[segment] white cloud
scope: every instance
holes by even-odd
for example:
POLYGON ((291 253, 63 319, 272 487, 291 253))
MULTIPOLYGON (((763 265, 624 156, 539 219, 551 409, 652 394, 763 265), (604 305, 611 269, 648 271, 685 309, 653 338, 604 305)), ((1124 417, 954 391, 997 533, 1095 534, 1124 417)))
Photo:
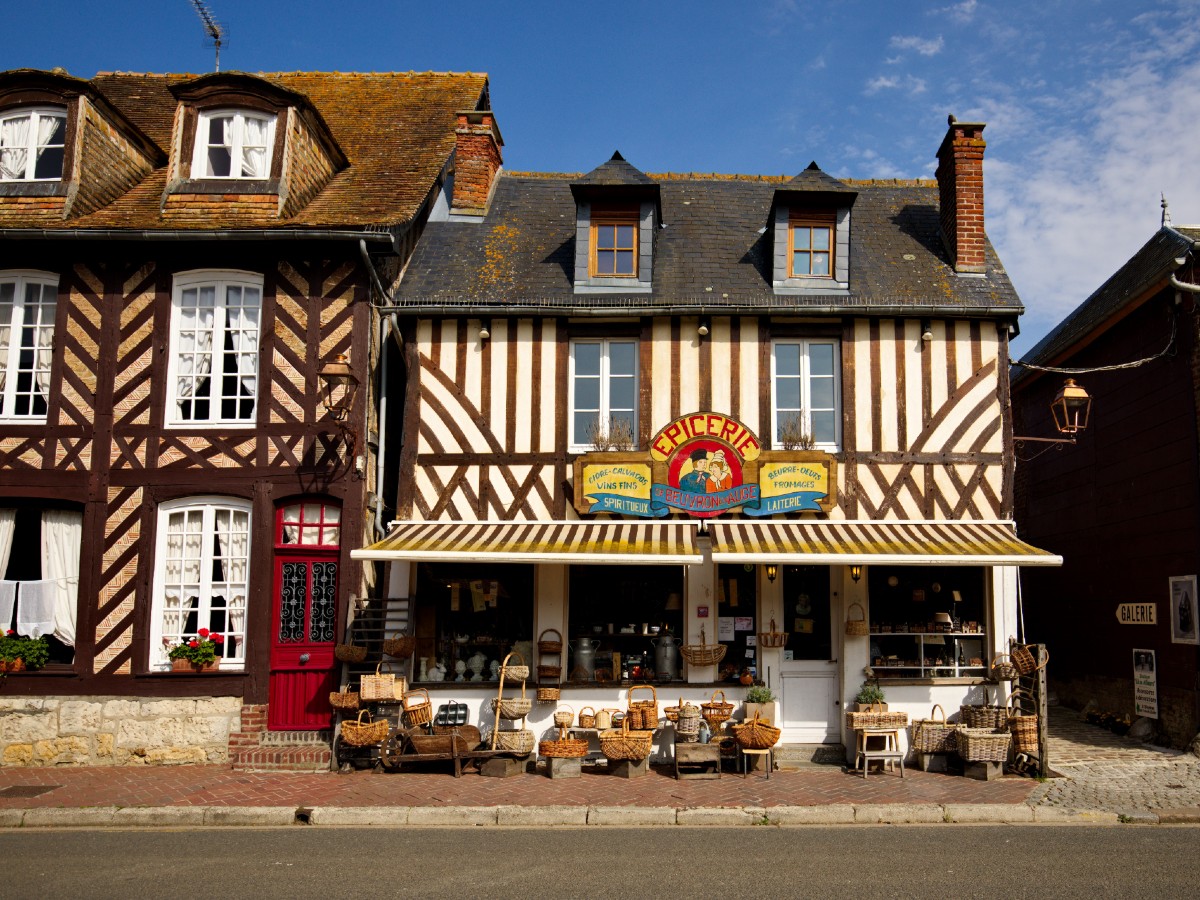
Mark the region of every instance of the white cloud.
POLYGON ((912 50, 923 56, 933 56, 941 52, 944 46, 943 38, 939 36, 935 39, 928 39, 915 36, 903 36, 897 35, 890 38, 889 46, 895 48, 903 50, 912 50))
POLYGON ((864 95, 871 96, 885 90, 902 90, 911 95, 923 94, 927 89, 926 80, 909 75, 903 77, 897 76, 879 76, 869 80, 864 88, 864 95))
POLYGON ((977 0, 962 0, 964 1, 948 6, 927 11, 931 15, 946 15, 955 22, 964 23, 970 22, 974 16, 978 5, 977 0))

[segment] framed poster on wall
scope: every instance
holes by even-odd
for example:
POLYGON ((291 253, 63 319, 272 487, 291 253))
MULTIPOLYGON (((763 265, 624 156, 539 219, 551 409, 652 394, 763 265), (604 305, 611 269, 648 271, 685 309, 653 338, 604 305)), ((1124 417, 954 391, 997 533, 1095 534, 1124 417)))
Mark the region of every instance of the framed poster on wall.
POLYGON ((1169 578, 1170 592, 1169 616, 1172 643, 1200 644, 1200 629, 1197 622, 1197 597, 1196 588, 1197 580, 1195 574, 1186 576, 1174 576, 1169 578))

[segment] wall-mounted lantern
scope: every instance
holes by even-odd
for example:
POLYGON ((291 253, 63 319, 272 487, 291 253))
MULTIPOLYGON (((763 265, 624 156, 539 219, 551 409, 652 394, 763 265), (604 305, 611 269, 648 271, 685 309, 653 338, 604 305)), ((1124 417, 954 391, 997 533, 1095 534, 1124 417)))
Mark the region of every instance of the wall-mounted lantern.
POLYGON ((856 583, 860 581, 862 574, 862 568, 861 564, 854 564, 850 566, 851 579, 856 583))
POLYGON ((778 568, 777 564, 766 564, 766 572, 769 582, 774 583, 778 573, 778 568))
POLYGON ((1057 430, 1062 434, 1073 435, 1087 428, 1091 402, 1091 398, 1086 391, 1072 379, 1068 377, 1051 404, 1051 409, 1057 430))
POLYGON ((337 423, 344 421, 352 408, 359 383, 350 366, 346 354, 338 354, 318 372, 321 383, 321 401, 327 412, 337 423))

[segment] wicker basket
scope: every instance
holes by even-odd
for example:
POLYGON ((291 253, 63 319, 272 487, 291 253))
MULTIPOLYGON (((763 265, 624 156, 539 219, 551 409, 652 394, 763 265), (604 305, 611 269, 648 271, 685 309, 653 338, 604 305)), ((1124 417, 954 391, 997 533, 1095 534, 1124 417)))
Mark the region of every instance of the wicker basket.
POLYGON ((956 737, 957 751, 962 759, 973 762, 1003 762, 1007 760, 1012 737, 1011 732, 959 727, 956 737))
POLYGON ((1048 650, 1043 649, 1041 661, 1038 660, 1038 645, 1023 645, 1012 642, 1010 646, 1010 658, 1019 675, 1029 675, 1044 667, 1048 663, 1049 655, 1048 650))
POLYGON ((1015 692, 1009 699, 1008 716, 1008 726, 1013 738, 1013 748, 1016 753, 1023 753, 1035 756, 1039 756, 1038 727, 1038 714, 1025 714, 1020 706, 1021 692, 1015 692))
POLYGON ((716 665, 722 661, 727 651, 726 645, 718 643, 710 646, 706 642, 705 629, 701 627, 701 643, 697 645, 685 645, 680 648, 680 652, 688 663, 695 666, 716 665))
POLYGON ((339 692, 336 691, 329 694, 329 703, 332 708, 338 710, 350 711, 357 710, 360 705, 360 696, 359 692, 346 690, 339 692))
POLYGON ((585 706, 579 711, 578 718, 579 727, 584 728, 594 728, 596 725, 596 717, 594 708, 591 706, 585 706))
POLYGON ((492 748, 503 750, 522 755, 526 755, 534 751, 536 743, 536 738, 532 730, 525 729, 508 731, 504 730, 495 730, 492 734, 492 748))
POLYGON ((378 663, 374 675, 362 675, 360 681, 360 687, 361 699, 368 702, 391 701, 403 697, 406 689, 405 677, 381 672, 382 663, 378 663))
POLYGON ((607 760, 642 760, 648 757, 652 749, 653 733, 649 731, 630 730, 628 720, 623 720, 621 728, 602 731, 599 736, 601 751, 607 760))
POLYGON ((681 697, 677 705, 663 707, 663 713, 668 722, 678 722, 680 709, 684 705, 681 697))
POLYGON ((770 630, 758 633, 758 641, 760 647, 767 648, 780 648, 785 647, 788 639, 788 633, 776 630, 776 621, 772 618, 770 621, 770 630))
POLYGON ((387 738, 389 730, 389 724, 386 719, 372 720, 367 710, 361 710, 356 721, 347 720, 342 722, 340 727, 341 743, 347 746, 362 747, 378 744, 387 738), (363 716, 367 716, 367 722, 363 721, 363 716))
POLYGON ((765 750, 771 748, 778 742, 781 735, 781 729, 770 724, 761 718, 757 711, 752 720, 746 723, 733 725, 731 729, 735 740, 741 748, 765 750))
POLYGON ((553 758, 582 758, 587 756, 588 750, 588 741, 584 739, 577 739, 565 737, 565 728, 560 730, 558 738, 539 742, 538 747, 538 756, 553 758))
POLYGON ((516 720, 527 717, 532 708, 533 700, 525 697, 517 698, 491 698, 489 707, 493 712, 498 709, 501 719, 516 720))
POLYGON ((681 702, 675 727, 677 740, 689 743, 698 742, 700 729, 701 713, 700 707, 690 703, 681 702))
POLYGON ((999 653, 993 658, 990 669, 991 678, 998 681, 1003 680, 1014 680, 1018 678, 1020 673, 1017 667, 1007 654, 999 653))
POLYGON ((432 722, 433 716, 432 704, 428 693, 423 687, 404 694, 402 698, 402 705, 405 722, 410 726, 426 725, 432 722))
POLYGON ((546 686, 537 687, 536 694, 536 700, 540 703, 544 703, 559 702, 561 695, 561 689, 556 686, 550 687, 546 686))
POLYGON ((893 729, 906 728, 908 724, 908 714, 903 712, 893 712, 878 710, 868 710, 866 711, 848 711, 845 715, 847 728, 851 730, 872 729, 893 729))
POLYGON ((537 676, 539 681, 557 681, 561 678, 562 668, 560 665, 537 665, 537 676))
POLYGON ((656 689, 651 685, 634 685, 629 689, 628 698, 630 727, 635 729, 654 730, 658 725, 658 705, 656 689), (651 695, 649 699, 634 700, 634 691, 642 691, 649 690, 651 695))
POLYGON ((342 662, 355 664, 363 662, 367 656, 367 648, 362 645, 354 644, 353 630, 347 643, 340 643, 335 645, 334 654, 336 659, 342 662))
POLYGON ((562 652, 563 646, 561 633, 556 629, 550 628, 543 631, 539 636, 537 647, 538 652, 542 654, 558 654, 562 652), (546 634, 553 633, 557 636, 557 640, 546 639, 546 634))
POLYGON ((916 720, 913 724, 912 739, 912 750, 924 753, 950 752, 956 749, 956 736, 957 726, 947 723, 943 708, 935 703, 929 719, 916 720))
POLYGON ((1004 707, 985 705, 962 705, 960 709, 960 717, 962 724, 968 728, 977 729, 993 730, 1006 727, 1007 714, 1004 707))
POLYGON ((717 726, 731 718, 734 706, 733 702, 726 702, 724 690, 716 690, 709 701, 701 704, 702 717, 712 726, 717 726), (716 699, 720 695, 720 702, 716 699))
POLYGON ((502 662, 500 673, 501 680, 525 681, 529 678, 530 672, 529 667, 521 655, 514 651, 506 655, 502 662), (520 662, 514 664, 510 664, 510 660, 514 657, 520 662))
POLYGON ((851 603, 847 610, 847 619, 845 625, 845 634, 848 636, 865 636, 869 634, 869 628, 863 607, 857 603, 851 603), (854 608, 858 609, 858 618, 851 618, 854 608))
POLYGON ((565 708, 561 708, 555 711, 552 718, 555 725, 561 728, 569 727, 574 722, 574 713, 572 708, 568 705, 564 704, 565 708))
POLYGON ((407 635, 403 635, 386 639, 382 641, 382 651, 389 656, 396 658, 406 659, 412 655, 415 649, 416 640, 415 636, 407 635))

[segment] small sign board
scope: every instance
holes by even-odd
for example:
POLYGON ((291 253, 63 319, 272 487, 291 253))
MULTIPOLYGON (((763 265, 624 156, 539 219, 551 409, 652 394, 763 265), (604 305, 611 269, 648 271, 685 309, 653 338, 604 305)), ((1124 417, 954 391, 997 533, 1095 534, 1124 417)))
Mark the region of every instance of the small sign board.
POLYGON ((1157 625, 1156 603, 1120 603, 1116 609, 1116 617, 1121 624, 1128 625, 1157 625))
POLYGON ((1133 649, 1135 704, 1135 713, 1140 716, 1157 719, 1158 715, 1156 662, 1154 649, 1133 649))

